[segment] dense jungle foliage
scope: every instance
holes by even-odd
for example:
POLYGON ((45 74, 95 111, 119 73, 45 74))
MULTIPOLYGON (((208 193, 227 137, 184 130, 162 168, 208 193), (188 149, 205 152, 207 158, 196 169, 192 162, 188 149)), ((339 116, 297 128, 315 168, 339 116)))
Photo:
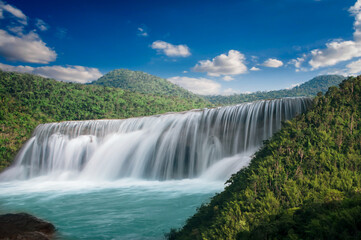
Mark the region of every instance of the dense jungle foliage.
POLYGON ((339 75, 321 75, 323 76, 318 76, 302 84, 291 89, 286 89, 274 91, 264 92, 257 92, 249 94, 236 94, 228 96, 223 96, 219 95, 213 96, 205 96, 204 98, 217 105, 227 105, 236 104, 244 102, 248 102, 265 99, 270 99, 288 97, 292 97, 303 96, 312 97, 316 96, 319 91, 324 93, 332 86, 336 86, 342 82, 346 78, 339 75))
POLYGON ((100 78, 96 81, 92 82, 91 84, 111 87, 115 87, 141 93, 165 96, 175 96, 183 98, 190 99, 194 101, 199 101, 202 97, 196 95, 179 86, 168 81, 168 80, 139 71, 133 71, 125 69, 118 69, 110 72, 106 74, 100 78))
POLYGON ((163 96, 149 95, 131 92, 126 90, 101 86, 85 85, 73 83, 66 83, 53 80, 34 75, 10 72, 4 72, 0 71, 0 170, 8 166, 15 155, 23 143, 30 137, 31 133, 38 124, 49 122, 71 120, 108 119, 115 118, 124 118, 159 114, 174 111, 182 111, 210 106, 209 102, 199 98, 187 99, 171 96, 163 96))
POLYGON ((248 167, 241 170, 230 178, 224 191, 212 198, 210 202, 201 206, 193 217, 189 218, 182 229, 170 231, 169 239, 322 239, 361 239, 361 105, 361 77, 352 77, 340 83, 340 88, 332 86, 324 96, 320 92, 314 100, 314 105, 308 112, 291 121, 285 122, 283 128, 269 140, 265 142, 264 146, 256 153, 248 167))

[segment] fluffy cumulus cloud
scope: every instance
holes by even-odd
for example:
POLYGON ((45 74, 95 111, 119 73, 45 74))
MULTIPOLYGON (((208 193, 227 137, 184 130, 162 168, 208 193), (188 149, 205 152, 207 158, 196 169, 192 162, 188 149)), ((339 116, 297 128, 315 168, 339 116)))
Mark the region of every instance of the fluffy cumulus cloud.
POLYGON ((22 11, 15 7, 0 0, 0 18, 4 18, 4 12, 5 12, 16 18, 21 24, 27 25, 27 18, 26 16, 22 11))
POLYGON ((39 75, 44 77, 53 78, 60 81, 71 82, 86 83, 91 82, 97 79, 103 75, 100 72, 97 68, 92 68, 80 66, 69 66, 65 67, 61 66, 44 66, 40 67, 20 66, 16 66, 8 65, 0 63, 0 68, 4 71, 11 71, 29 73, 39 75))
POLYGON ((313 70, 321 67, 332 66, 340 62, 350 60, 353 58, 361 56, 361 0, 357 0, 354 6, 350 7, 349 12, 355 17, 354 26, 354 39, 349 41, 335 40, 326 44, 326 49, 316 49, 311 52, 311 58, 309 62, 313 70))
POLYGON ((252 71, 260 71, 260 68, 254 66, 249 70, 252 71))
MULTIPOLYGON (((25 34, 25 28, 28 23, 28 17, 19 9, 0 0, 0 18, 5 18, 10 19, 10 23, 7 27, 8 32, 0 28, 0 56, 1 56, 10 61, 18 61, 32 63, 37 63, 46 64, 56 60, 57 55, 55 51, 46 46, 37 33, 33 30, 25 34)), ((37 28, 41 31, 46 31, 49 27, 42 19, 36 19, 34 23, 37 28)))
POLYGON ((262 65, 266 67, 274 68, 278 68, 282 66, 283 66, 283 62, 277 59, 271 58, 270 58, 266 60, 262 65))
POLYGON ((19 36, 20 37, 11 35, 4 30, 0 30, 0 55, 11 61, 19 61, 33 63, 41 63, 46 64, 55 60, 57 56, 56 52, 49 48, 45 44, 36 33, 32 32, 25 35, 19 36))
POLYGON ((353 41, 337 41, 339 42, 334 41, 326 44, 326 49, 321 50, 317 49, 311 51, 312 58, 309 62, 313 69, 317 69, 321 67, 332 66, 340 62, 349 60, 355 57, 361 57, 361 41, 360 43, 353 41))
POLYGON ((303 57, 299 57, 295 59, 290 60, 288 63, 289 64, 294 65, 294 66, 296 70, 295 71, 297 72, 302 71, 306 71, 308 70, 304 67, 302 67, 302 65, 305 61, 307 56, 304 53, 303 57))
POLYGON ((230 76, 226 75, 228 76, 224 76, 222 79, 225 81, 230 81, 234 80, 234 78, 230 76))
POLYGON ((194 93, 202 95, 216 95, 221 93, 221 85, 218 83, 214 81, 204 78, 199 78, 183 77, 178 76, 174 77, 168 78, 169 81, 182 87, 194 93))
POLYGON ((230 50, 228 54, 222 54, 216 57, 211 60, 203 60, 198 62, 194 68, 193 66, 193 71, 198 72, 206 72, 209 76, 234 75, 242 74, 247 72, 247 68, 245 64, 245 56, 238 51, 234 50, 230 50))
POLYGON ((35 24, 37 28, 41 31, 45 31, 49 29, 49 25, 44 22, 44 21, 40 19, 36 19, 36 23, 35 24))
POLYGON ((162 41, 158 40, 154 42, 153 42, 151 46, 151 48, 156 50, 160 53, 162 53, 169 57, 187 57, 191 55, 190 51, 187 45, 175 45, 162 41))

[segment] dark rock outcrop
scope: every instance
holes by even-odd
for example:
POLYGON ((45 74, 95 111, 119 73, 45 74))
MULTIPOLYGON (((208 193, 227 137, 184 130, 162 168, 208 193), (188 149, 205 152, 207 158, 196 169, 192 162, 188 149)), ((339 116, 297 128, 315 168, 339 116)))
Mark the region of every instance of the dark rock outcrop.
POLYGON ((0 215, 0 240, 47 240, 51 239, 55 231, 54 225, 50 223, 35 217, 26 213, 19 213, 17 214, 8 214, 0 215))

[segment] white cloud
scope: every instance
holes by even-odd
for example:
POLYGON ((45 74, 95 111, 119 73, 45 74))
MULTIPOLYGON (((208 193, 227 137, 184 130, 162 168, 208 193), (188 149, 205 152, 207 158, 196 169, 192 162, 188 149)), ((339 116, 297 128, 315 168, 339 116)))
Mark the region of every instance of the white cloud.
POLYGON ((60 81, 70 82, 87 83, 95 80, 103 76, 97 68, 92 68, 80 66, 69 66, 65 67, 59 66, 46 66, 40 67, 20 66, 16 66, 8 65, 0 63, 0 68, 4 71, 13 71, 18 72, 29 73, 38 75, 49 78, 53 78, 60 81))
POLYGON ((307 71, 307 69, 303 67, 302 66, 303 62, 304 63, 307 56, 305 54, 303 57, 299 57, 295 59, 290 60, 288 63, 289 64, 291 64, 295 66, 296 70, 295 70, 296 72, 303 71, 307 71))
MULTIPOLYGON (((10 23, 7 27, 8 31, 0 29, 0 56, 1 56, 10 61, 18 61, 32 63, 39 63, 46 64, 56 60, 57 55, 55 51, 46 46, 39 36, 34 30, 24 34, 24 28, 28 23, 28 18, 21 10, 1 0, 0 1, 0 18, 9 17, 15 18, 17 21, 11 19, 10 23), (5 12, 9 14, 4 16, 5 12)), ((42 32, 48 29, 48 25, 41 19, 36 19, 35 24, 42 32)))
POLYGON ((199 78, 181 77, 178 76, 174 77, 168 78, 168 82, 169 81, 182 87, 194 93, 202 95, 213 95, 220 94, 221 90, 221 84, 218 83, 214 81, 204 78, 199 78))
POLYGON ((340 62, 350 60, 353 58, 361 56, 361 0, 357 0, 357 1, 353 6, 349 8, 349 12, 355 17, 354 26, 354 39, 348 41, 338 40, 334 40, 331 42, 326 44, 326 48, 321 50, 317 49, 310 52, 312 57, 309 63, 312 67, 313 70, 321 67, 332 66, 340 62))
POLYGON ((148 36, 148 34, 144 28, 140 27, 138 27, 137 31, 138 29, 138 34, 136 35, 146 37, 148 36))
POLYGON ((292 88, 296 87, 301 85, 303 83, 294 83, 296 84, 292 84, 291 87, 292 88))
POLYGON ((23 72, 21 73, 33 73, 31 72, 35 69, 32 67, 28 66, 24 66, 18 65, 20 66, 14 66, 0 63, 0 69, 4 71, 23 72))
POLYGON ((44 31, 48 30, 49 29, 49 25, 44 22, 44 21, 40 19, 36 19, 36 23, 35 24, 39 30, 44 31))
POLYGON ((262 65, 266 67, 274 68, 278 68, 282 66, 283 66, 283 62, 277 59, 271 58, 270 58, 266 60, 262 65))
POLYGON ((257 62, 259 58, 260 57, 255 56, 251 56, 252 63, 253 62, 257 62))
POLYGON ((230 76, 227 75, 222 78, 224 81, 230 81, 234 80, 234 78, 230 76))
POLYGON ((59 80, 69 82, 74 82, 85 83, 93 81, 101 77, 102 75, 98 69, 96 68, 92 68, 80 66, 69 66, 65 67, 59 66, 43 66, 45 67, 41 67, 35 68, 34 73, 43 76, 56 79, 59 80))
POLYGON ((198 72, 206 72, 210 76, 231 75, 235 75, 242 74, 247 72, 247 68, 244 63, 245 59, 244 55, 238 51, 234 50, 230 50, 228 54, 222 54, 216 57, 211 60, 203 60, 198 62, 194 68, 193 66, 193 71, 198 72))
POLYGON ((352 62, 345 66, 348 68, 348 74, 353 75, 355 75, 361 73, 361 59, 360 58, 359 60, 352 62))
POLYGON ((296 84, 293 84, 289 87, 284 88, 286 89, 292 89, 296 87, 301 85, 303 83, 294 83, 296 84))
POLYGON ((292 59, 290 62, 292 65, 293 63, 296 68, 301 68, 302 63, 306 60, 303 58, 295 58, 297 59, 292 59))
POLYGON ((27 25, 27 18, 25 14, 22 11, 15 7, 11 5, 7 4, 0 0, 0 2, 1 18, 3 18, 3 12, 5 11, 9 13, 18 19, 19 22, 25 25, 27 25))
POLYGON ((259 68, 254 66, 249 70, 252 71, 259 71, 261 69, 259 68))
POLYGON ((154 42, 153 42, 151 46, 151 48, 156 50, 161 53, 165 54, 166 56, 173 57, 187 57, 191 55, 191 54, 187 45, 175 45, 162 41, 158 40, 154 42))
POLYGON ((0 55, 11 61, 19 61, 33 63, 41 63, 46 64, 50 62, 55 60, 57 56, 56 52, 48 48, 46 45, 39 37, 36 33, 32 32, 26 35, 22 35, 21 37, 14 36, 9 34, 5 31, 0 29, 0 55))
POLYGON ((332 69, 327 69, 323 71, 320 72, 321 75, 340 75, 345 76, 345 77, 349 75, 348 71, 346 70, 348 69, 340 69, 330 68, 332 69))
POLYGON ((312 58, 309 62, 313 69, 317 69, 321 67, 332 66, 342 61, 346 61, 351 59, 355 57, 361 57, 361 42, 359 43, 352 41, 344 41, 338 42, 334 41, 336 42, 331 42, 325 45, 327 48, 323 50, 316 49, 311 52, 312 58))
POLYGON ((21 36, 22 34, 23 36, 24 26, 8 26, 8 30, 13 33, 21 36))

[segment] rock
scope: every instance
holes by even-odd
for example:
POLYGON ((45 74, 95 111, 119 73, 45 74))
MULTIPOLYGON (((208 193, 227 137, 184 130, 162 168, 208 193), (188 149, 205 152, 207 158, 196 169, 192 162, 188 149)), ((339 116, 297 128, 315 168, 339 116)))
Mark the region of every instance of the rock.
POLYGON ((54 225, 50 223, 35 217, 26 213, 19 213, 17 214, 8 214, 0 215, 0 240, 47 240, 51 239, 55 231, 54 225))

